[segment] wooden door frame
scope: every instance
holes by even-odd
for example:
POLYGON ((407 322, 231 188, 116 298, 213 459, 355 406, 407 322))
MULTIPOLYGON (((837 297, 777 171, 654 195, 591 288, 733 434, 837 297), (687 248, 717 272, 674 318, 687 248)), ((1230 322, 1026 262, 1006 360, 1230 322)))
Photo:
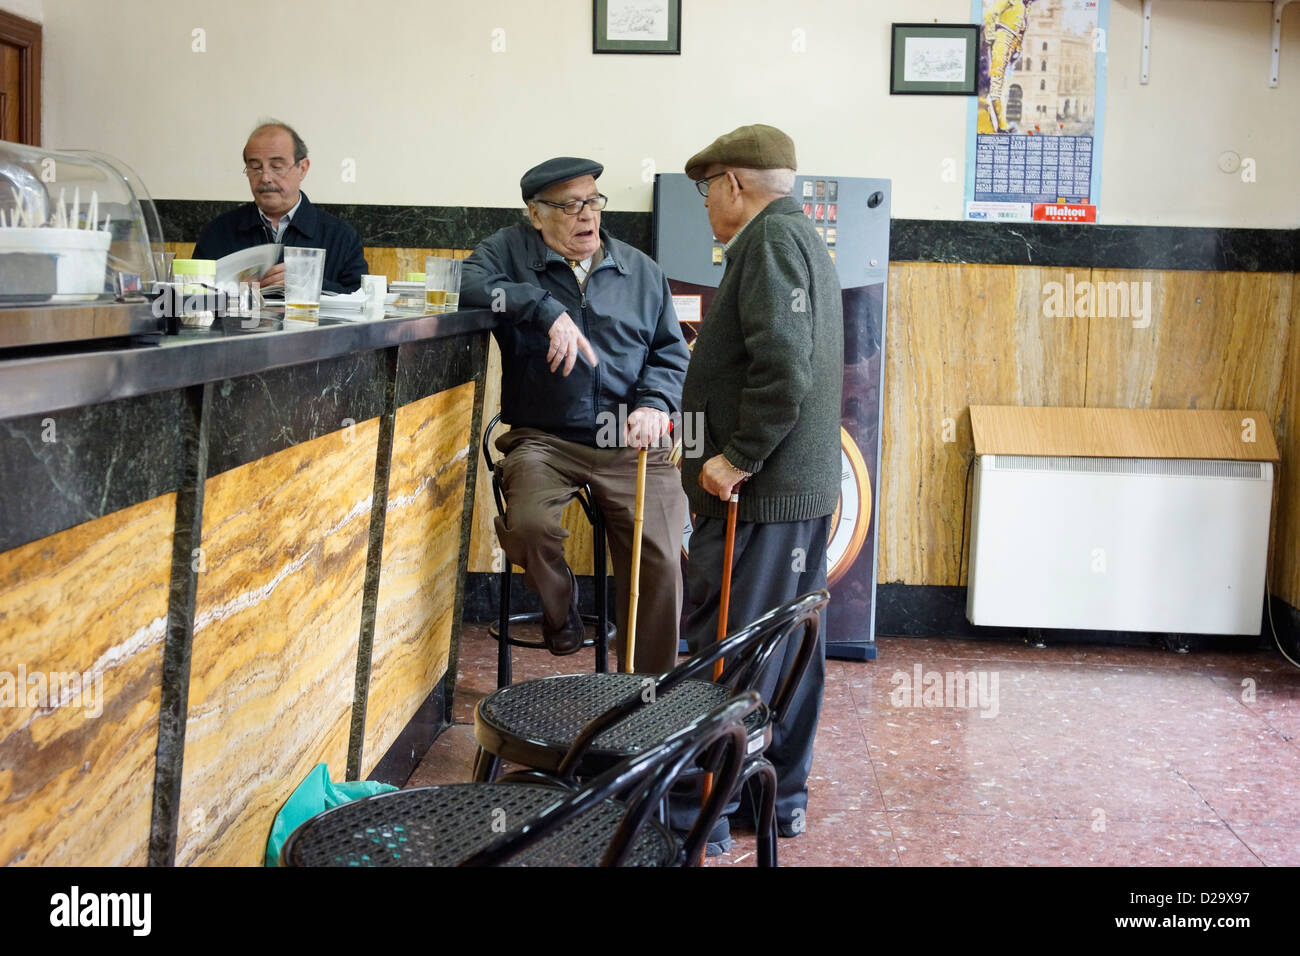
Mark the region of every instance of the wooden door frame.
POLYGON ((19 138, 21 143, 36 146, 41 145, 41 130, 42 30, 41 24, 5 11, 0 11, 0 40, 20 48, 20 79, 22 94, 17 105, 19 112, 19 138))

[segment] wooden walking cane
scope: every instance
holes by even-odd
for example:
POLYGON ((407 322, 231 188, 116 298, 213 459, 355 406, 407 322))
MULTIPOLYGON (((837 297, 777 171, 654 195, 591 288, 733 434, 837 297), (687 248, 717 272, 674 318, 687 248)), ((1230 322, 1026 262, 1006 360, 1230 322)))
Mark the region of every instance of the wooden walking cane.
POLYGON ((634 673, 635 637, 639 595, 639 580, 642 536, 644 520, 644 499, 648 448, 641 448, 638 453, 638 459, 635 493, 631 565, 629 584, 627 628, 627 642, 625 652, 624 667, 625 673, 634 673))
MULTIPOLYGON (((720 642, 727 636, 732 569, 739 496, 738 485, 733 488, 728 504, 726 522, 720 599, 719 603, 718 622, 715 640, 720 642)), ((711 795, 713 775, 710 773, 705 776, 702 789, 702 807, 706 805, 711 795)), ((714 663, 712 679, 716 682, 721 676, 724 668, 724 662, 721 658, 714 663)))
MULTIPOLYGON (((644 518, 644 497, 648 448, 640 448, 638 454, 638 458, 635 495, 631 568, 629 578, 627 641, 624 669, 626 673, 633 673, 636 624, 639 599, 639 577, 644 518)), ((670 461, 680 460, 680 443, 677 443, 670 457, 670 461)), ((672 432, 671 420, 668 425, 668 435, 672 432)))

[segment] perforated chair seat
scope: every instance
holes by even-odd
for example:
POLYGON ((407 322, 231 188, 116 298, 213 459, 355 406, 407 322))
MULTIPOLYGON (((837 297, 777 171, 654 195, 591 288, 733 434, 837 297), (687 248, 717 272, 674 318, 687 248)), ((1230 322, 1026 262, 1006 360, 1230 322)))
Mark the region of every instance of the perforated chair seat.
MULTIPOLYGON (((482 748, 500 758, 544 771, 556 771, 580 731, 596 717, 653 685, 653 676, 615 673, 559 676, 532 680, 497 690, 480 701, 476 709, 475 738, 482 748)), ((621 759, 654 746, 732 697, 735 691, 723 685, 689 679, 596 737, 579 770, 580 777, 600 772, 621 759)), ((750 754, 766 748, 770 743, 770 710, 763 704, 744 720, 750 754)))
MULTIPOLYGON (((566 789, 538 784, 504 783, 443 785, 390 792, 339 806, 316 816, 293 833, 282 851, 282 864, 291 866, 432 867, 455 866, 488 846, 508 826, 541 813, 570 795, 566 789)), ((626 813, 625 804, 605 799, 508 862, 513 866, 597 866, 626 813)), ((672 866, 681 863, 681 846, 675 835, 652 819, 638 833, 624 866, 672 866)))

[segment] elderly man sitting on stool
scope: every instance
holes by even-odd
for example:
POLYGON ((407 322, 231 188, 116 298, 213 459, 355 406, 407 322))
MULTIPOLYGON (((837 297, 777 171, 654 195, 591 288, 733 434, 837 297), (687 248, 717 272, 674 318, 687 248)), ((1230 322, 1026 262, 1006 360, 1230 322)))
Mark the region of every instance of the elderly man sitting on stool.
POLYGON ((669 414, 678 411, 689 354, 679 327, 666 278, 653 260, 599 228, 606 199, 595 187, 604 167, 590 160, 562 157, 545 162, 527 171, 519 183, 531 223, 505 227, 483 241, 465 261, 461 302, 500 313, 494 333, 502 355, 502 420, 513 427, 496 442, 505 457, 502 476, 507 512, 495 522, 506 559, 524 568, 526 583, 540 595, 544 618, 543 637, 552 654, 573 654, 584 641, 575 580, 564 558, 561 511, 582 485, 589 485, 605 519, 617 586, 616 619, 620 660, 626 633, 638 448, 648 447, 635 670, 661 673, 675 665, 683 587, 679 559, 686 504, 677 471, 668 458, 669 414))

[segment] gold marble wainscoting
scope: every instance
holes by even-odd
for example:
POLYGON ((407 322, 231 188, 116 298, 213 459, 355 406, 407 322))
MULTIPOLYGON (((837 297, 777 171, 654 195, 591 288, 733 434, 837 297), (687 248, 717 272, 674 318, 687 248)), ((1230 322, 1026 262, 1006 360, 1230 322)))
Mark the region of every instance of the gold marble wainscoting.
POLYGON ((368 775, 446 672, 452 634, 468 458, 477 452, 476 436, 470 435, 476 384, 467 382, 396 409, 386 513, 362 756, 362 777, 368 775))
MULTIPOLYGON (((1270 416, 1283 461, 1277 473, 1269 586, 1283 601, 1300 608, 1300 466, 1300 393, 1300 275, 1288 273, 1128 270, 894 261, 890 267, 878 523, 878 582, 926 585, 965 585, 969 522, 962 521, 967 465, 973 452, 968 409, 973 404, 1044 405, 1145 408, 1263 408, 1270 416), (1136 282, 1150 297, 1150 324, 1134 328, 1134 318, 1047 316, 1043 310, 1055 282, 1067 290, 1072 282, 1136 282)), ((489 572, 500 568, 489 474, 481 468, 471 534, 469 572, 489 572)), ((366 248, 370 269, 394 279, 422 269, 426 254, 466 256, 466 250, 366 248)), ((565 512, 566 554, 577 573, 592 573, 590 529, 576 504, 565 512)), ((499 354, 493 341, 485 393, 484 423, 499 411, 499 354)), ((193 244, 167 244, 186 255, 193 244)))
POLYGON ((147 863, 158 732, 162 658, 168 608, 176 495, 168 493, 0 554, 0 734, 0 865, 121 866, 147 863))
MULTIPOLYGON (((363 252, 370 274, 387 276, 389 281, 404 280, 407 274, 412 272, 423 273, 426 268, 426 258, 431 255, 464 259, 473 250, 418 248, 364 247, 363 252)), ((167 242, 162 245, 167 250, 175 253, 177 258, 189 258, 196 244, 192 242, 167 242)))
POLYGON ((1275 593, 1293 606, 1300 606, 1300 399, 1300 277, 1287 273, 1108 270, 909 262, 891 264, 887 320, 888 354, 885 369, 878 581, 931 585, 966 584, 969 519, 962 528, 967 466, 974 452, 968 411, 971 404, 1142 408, 1263 409, 1273 425, 1282 459, 1276 490, 1269 584, 1275 593), (1149 317, 1073 317, 1044 314, 1055 281, 1065 289, 1087 282, 1135 283, 1150 305, 1149 317))
POLYGON ((176 853, 176 864, 259 865, 274 817, 291 792, 316 764, 326 762, 332 779, 344 779, 352 714, 379 424, 373 419, 292 447, 207 479, 202 524, 202 566, 198 578, 176 853))

